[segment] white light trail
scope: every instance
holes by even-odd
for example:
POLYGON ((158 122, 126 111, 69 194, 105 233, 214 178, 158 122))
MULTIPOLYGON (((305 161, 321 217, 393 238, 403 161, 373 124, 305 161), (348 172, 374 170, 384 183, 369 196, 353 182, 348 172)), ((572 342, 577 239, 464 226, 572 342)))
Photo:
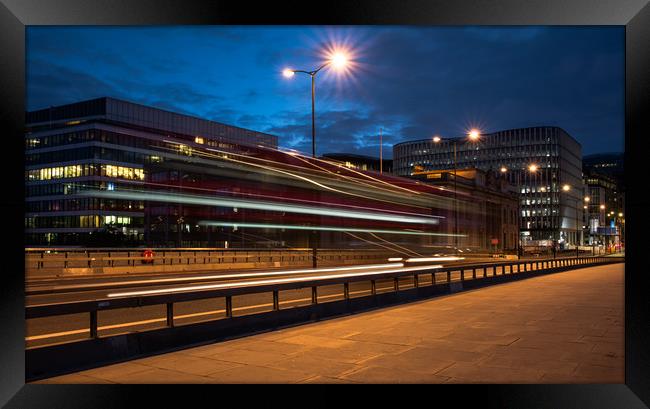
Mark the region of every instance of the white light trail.
POLYGON ((391 257, 393 258, 389 258, 386 260, 391 261, 401 261, 404 259, 400 257, 391 257))
POLYGON ((284 283, 310 281, 322 279, 326 279, 352 277, 360 277, 372 275, 376 275, 394 273, 441 268, 443 265, 426 265, 428 266, 406 267, 388 270, 377 270, 368 272, 317 276, 301 277, 240 282, 236 283, 214 284, 172 288, 170 289, 147 290, 118 293, 111 293, 106 296, 110 298, 147 295, 182 292, 187 291, 218 289, 237 288, 259 285, 281 284, 284 283))
MULTIPOLYGON (((405 260, 405 262, 421 262, 440 261, 454 261, 466 259, 463 257, 426 257, 424 258, 410 258, 405 260)), ((389 261, 391 261, 390 258, 389 261)))
MULTIPOLYGON (((421 232, 394 230, 372 229, 353 228, 341 227, 309 226, 283 225, 271 224, 245 223, 227 222, 199 221, 197 225, 212 226, 217 226, 245 228, 265 228, 274 229, 297 230, 306 230, 351 232, 370 233, 399 234, 429 236, 454 236, 454 234, 441 233, 421 232)), ((458 234, 459 237, 464 237, 467 235, 462 234, 458 234)))
MULTIPOLYGON (((97 190, 92 192, 93 196, 130 200, 139 200, 188 204, 252 209, 305 214, 369 220, 375 220, 406 223, 435 225, 439 224, 438 216, 427 216, 417 217, 394 215, 375 212, 365 212, 304 206, 257 201, 247 201, 236 199, 213 198, 189 195, 178 195, 166 193, 159 193, 135 191, 111 191, 97 190)), ((88 195, 89 191, 77 193, 79 195, 88 195)))
POLYGON ((386 268, 403 267, 403 263, 391 263, 387 264, 377 264, 343 267, 333 267, 313 269, 292 270, 288 270, 268 272, 209 275, 196 276, 173 278, 149 280, 137 280, 117 282, 103 283, 89 285, 83 284, 56 286, 54 290, 81 288, 96 288, 139 284, 151 284, 170 283, 197 280, 225 279, 236 278, 245 278, 267 276, 288 275, 308 273, 329 272, 355 270, 362 270, 376 268, 386 268))

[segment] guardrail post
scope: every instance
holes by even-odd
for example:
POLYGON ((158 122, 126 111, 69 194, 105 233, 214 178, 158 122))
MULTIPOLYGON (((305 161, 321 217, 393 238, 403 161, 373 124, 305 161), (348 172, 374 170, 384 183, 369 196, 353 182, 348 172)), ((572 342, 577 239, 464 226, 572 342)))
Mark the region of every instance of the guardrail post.
POLYGON ((166 306, 166 323, 168 327, 174 327, 174 320, 173 303, 167 303, 166 306))
POLYGON ((472 275, 473 279, 476 279, 476 270, 475 266, 472 270, 472 275))
POLYGON ((509 265, 510 269, 510 274, 513 274, 513 264, 511 264, 509 265))
MULTIPOLYGON (((67 261, 68 254, 66 251, 64 254, 65 261, 64 259, 64 268, 68 268, 68 259, 67 261)), ((90 266, 90 257, 89 259, 89 268, 90 266)))
POLYGON ((493 276, 496 276, 497 274, 497 269, 496 265, 493 265, 493 276))
POLYGON ((450 283, 451 279, 451 271, 449 270, 447 270, 447 283, 450 283))
POLYGON ((314 286, 312 287, 311 288, 311 300, 312 304, 317 304, 317 288, 318 287, 314 286))
POLYGON ((278 311, 279 309, 279 292, 280 291, 277 290, 273 291, 273 309, 274 311, 278 311))
POLYGON ((523 264, 523 271, 526 272, 527 270, 527 264, 525 261, 523 264))
POLYGON ((460 277, 461 281, 464 281, 464 270, 462 267, 460 270, 460 277))
POLYGON ((432 282, 432 286, 435 285, 436 285, 436 274, 434 271, 431 275, 432 282))
POLYGON ((417 273, 415 273, 413 278, 414 282, 414 287, 417 288, 419 287, 419 277, 417 273))
POLYGON ((44 252, 41 252, 40 256, 41 260, 39 261, 37 265, 39 269, 42 268, 44 268, 44 260, 43 262, 44 256, 44 252))
POLYGON ((399 291, 399 279, 400 278, 396 277, 394 279, 394 291, 399 291))
POLYGON ((487 268, 489 267, 485 266, 483 268, 483 277, 486 278, 487 276, 487 268))
POLYGON ((506 268, 505 264, 501 266, 502 268, 502 275, 505 275, 506 273, 506 268))
POLYGON ((346 282, 344 284, 344 298, 345 300, 349 300, 350 296, 349 295, 349 284, 350 283, 346 282))
POLYGON ((93 310, 89 312, 90 314, 90 320, 89 324, 90 328, 90 338, 94 339, 98 338, 98 325, 97 314, 97 310, 93 310))
POLYGON ((231 318, 233 315, 232 302, 232 298, 231 296, 227 296, 225 297, 226 307, 226 317, 231 318))
MULTIPOLYGON (((373 296, 376 295, 376 282, 375 280, 371 280, 371 293, 373 296)), ((435 282, 435 277, 434 280, 435 282)))

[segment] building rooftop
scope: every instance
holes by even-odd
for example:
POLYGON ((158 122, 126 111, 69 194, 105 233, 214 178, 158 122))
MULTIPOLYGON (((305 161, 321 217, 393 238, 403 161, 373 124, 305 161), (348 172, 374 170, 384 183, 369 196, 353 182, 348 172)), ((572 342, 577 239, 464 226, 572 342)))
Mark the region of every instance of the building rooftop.
POLYGON ((129 124, 153 129, 194 136, 199 136, 217 139, 229 138, 234 130, 241 137, 262 137, 265 145, 277 147, 278 137, 273 135, 215 121, 132 102, 109 97, 102 97, 94 99, 32 111, 26 112, 26 124, 32 127, 42 125, 72 125, 77 121, 97 119, 109 120, 113 122, 129 124))

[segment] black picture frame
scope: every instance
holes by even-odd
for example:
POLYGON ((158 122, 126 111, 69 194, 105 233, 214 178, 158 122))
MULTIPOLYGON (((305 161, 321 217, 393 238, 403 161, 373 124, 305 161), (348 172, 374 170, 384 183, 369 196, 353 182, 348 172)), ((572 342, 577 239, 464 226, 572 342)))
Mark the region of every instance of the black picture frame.
MULTIPOLYGON (((434 395, 429 384, 423 392, 440 404, 448 397, 461 404, 469 399, 483 407, 598 408, 641 408, 650 404, 650 304, 644 294, 649 290, 643 264, 643 233, 650 230, 646 212, 650 205, 643 178, 649 173, 643 170, 650 89, 650 6, 647 0, 506 0, 502 1, 472 0, 395 0, 334 1, 309 4, 292 0, 268 2, 189 0, 3 0, 0 4, 0 118, 5 155, 2 159, 4 187, 2 206, 5 250, 0 287, 0 403, 8 408, 55 407, 131 407, 125 393, 145 394, 144 389, 125 386, 75 385, 24 385, 24 257, 23 229, 24 199, 24 164, 23 149, 25 106, 25 25, 157 25, 222 24, 308 24, 325 25, 354 24, 484 25, 625 25, 626 39, 625 119, 626 213, 627 224, 625 291, 625 385, 470 385, 471 393, 461 393, 457 387, 436 386, 434 395)), ((318 400, 322 405, 327 401, 337 404, 337 394, 320 394, 318 400)), ((158 398, 165 398, 172 390, 156 388, 158 398)), ((376 401, 383 400, 375 390, 376 401)))

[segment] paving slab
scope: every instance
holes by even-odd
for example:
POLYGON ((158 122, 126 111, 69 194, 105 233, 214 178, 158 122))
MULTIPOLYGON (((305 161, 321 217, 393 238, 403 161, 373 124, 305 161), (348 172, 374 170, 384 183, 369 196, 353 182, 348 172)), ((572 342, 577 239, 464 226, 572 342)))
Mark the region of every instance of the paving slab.
POLYGON ((129 383, 624 383, 624 263, 568 271, 434 298, 341 317, 117 364, 43 380, 39 383, 99 383, 106 382, 129 383))

